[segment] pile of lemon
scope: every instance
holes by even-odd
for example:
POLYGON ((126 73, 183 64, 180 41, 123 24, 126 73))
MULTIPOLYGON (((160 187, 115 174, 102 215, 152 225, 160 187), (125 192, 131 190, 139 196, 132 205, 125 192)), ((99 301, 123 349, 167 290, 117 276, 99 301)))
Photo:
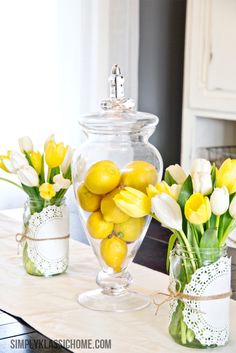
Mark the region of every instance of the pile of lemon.
POLYGON ((144 217, 140 218, 132 218, 118 208, 113 199, 118 192, 125 186, 131 187, 146 193, 146 187, 150 184, 155 185, 157 181, 157 171, 153 165, 144 161, 134 161, 127 165, 122 174, 115 163, 109 160, 102 160, 92 165, 88 170, 85 176, 84 182, 78 188, 77 193, 81 208, 86 211, 91 213, 87 221, 87 228, 90 236, 96 239, 101 239, 101 243, 100 247, 101 255, 104 261, 108 266, 112 267, 115 272, 120 272, 128 251, 127 243, 135 242, 141 234, 145 223, 144 217))

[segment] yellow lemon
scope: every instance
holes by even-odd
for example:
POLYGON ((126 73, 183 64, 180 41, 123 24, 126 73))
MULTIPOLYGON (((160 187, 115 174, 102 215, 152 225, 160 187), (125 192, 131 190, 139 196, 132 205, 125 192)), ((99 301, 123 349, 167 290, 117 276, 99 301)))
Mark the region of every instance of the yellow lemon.
POLYGON ((134 161, 127 165, 125 170, 122 174, 121 177, 121 184, 125 186, 129 186, 139 190, 145 193, 146 192, 146 188, 149 184, 154 185, 156 185, 158 179, 158 175, 157 171, 153 165, 145 161, 134 161))
POLYGON ((115 203, 113 199, 116 194, 119 193, 120 190, 117 188, 108 194, 102 199, 101 206, 101 211, 105 220, 108 222, 118 223, 122 223, 128 220, 129 218, 129 216, 118 208, 115 203))
POLYGON ((118 236, 123 240, 127 242, 133 242, 138 239, 142 232, 145 222, 145 221, 144 217, 140 218, 129 218, 126 222, 118 224, 115 224, 114 229, 115 232, 117 236, 118 236))
POLYGON ((115 272, 120 272, 122 269, 122 264, 126 257, 128 249, 126 242, 119 238, 113 235, 113 236, 107 238, 102 240, 100 249, 101 251, 101 255, 106 264, 110 267, 112 267, 115 272))
POLYGON ((96 211, 100 208, 101 196, 99 195, 94 194, 89 191, 84 184, 83 182, 79 187, 77 191, 77 195, 81 206, 83 210, 90 212, 92 212, 96 211))
POLYGON ((100 211, 99 211, 92 213, 89 217, 87 223, 87 228, 89 233, 93 238, 98 239, 103 239, 107 237, 112 233, 114 225, 113 223, 106 222, 103 218, 103 217, 100 211))
POLYGON ((85 176, 85 184, 88 189, 93 193, 100 195, 105 194, 111 191, 117 187, 120 181, 120 172, 117 166, 112 161, 106 160, 102 160, 92 165, 87 172, 85 176))

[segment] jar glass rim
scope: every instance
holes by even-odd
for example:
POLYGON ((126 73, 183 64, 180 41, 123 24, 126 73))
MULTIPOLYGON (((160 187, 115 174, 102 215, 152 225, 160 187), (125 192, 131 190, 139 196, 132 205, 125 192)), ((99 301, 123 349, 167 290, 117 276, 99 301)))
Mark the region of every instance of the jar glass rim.
POLYGON ((190 258, 190 256, 196 257, 196 256, 200 255, 205 256, 210 255, 208 256, 215 255, 227 255, 228 246, 225 244, 222 246, 217 247, 213 248, 205 248, 189 247, 183 246, 177 243, 171 252, 172 257, 174 255, 181 257, 190 258))

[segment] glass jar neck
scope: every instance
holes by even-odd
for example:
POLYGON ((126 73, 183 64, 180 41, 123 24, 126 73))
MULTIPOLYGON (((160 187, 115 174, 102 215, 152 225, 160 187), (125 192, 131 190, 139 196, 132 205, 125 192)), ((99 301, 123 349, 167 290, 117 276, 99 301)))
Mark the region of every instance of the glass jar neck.
POLYGON ((183 259, 188 260, 192 257, 192 258, 197 260, 199 256, 203 259, 205 260, 209 260, 210 263, 214 262, 219 258, 227 256, 228 250, 227 246, 225 245, 221 247, 215 248, 202 248, 190 247, 187 249, 186 247, 179 244, 176 244, 175 248, 172 251, 172 255, 177 256, 183 259))
POLYGON ((100 143, 108 142, 127 143, 134 142, 147 143, 149 138, 151 135, 153 131, 151 131, 148 129, 143 129, 142 131, 138 132, 129 132, 125 133, 123 132, 119 132, 119 130, 112 132, 114 133, 98 132, 99 133, 89 131, 87 130, 83 130, 84 133, 87 139, 91 142, 102 142, 100 143))

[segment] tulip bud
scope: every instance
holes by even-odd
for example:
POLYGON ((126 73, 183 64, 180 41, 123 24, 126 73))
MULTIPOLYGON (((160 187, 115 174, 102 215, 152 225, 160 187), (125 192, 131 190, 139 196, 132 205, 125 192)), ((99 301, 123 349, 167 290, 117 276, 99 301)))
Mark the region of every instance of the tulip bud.
POLYGON ((17 171, 17 175, 19 178, 21 183, 25 185, 30 187, 34 187, 38 186, 39 182, 38 174, 37 173, 34 168, 28 165, 21 168, 17 171))
POLYGON ((30 159, 33 167, 39 175, 41 172, 43 160, 42 162, 42 156, 40 152, 34 152, 30 153, 30 159))
POLYGON ((236 192, 236 159, 232 159, 228 158, 222 164, 216 174, 216 186, 219 187, 226 186, 230 194, 232 194, 236 192))
POLYGON ((49 141, 54 141, 55 143, 55 136, 56 135, 52 134, 49 136, 48 137, 45 141, 44 146, 44 150, 45 150, 47 145, 49 141))
POLYGON ((211 165, 209 161, 205 159, 202 159, 198 158, 200 159, 195 159, 192 164, 191 171, 191 176, 194 173, 205 173, 210 174, 211 172, 211 165))
POLYGON ((182 216, 181 209, 178 203, 170 196, 167 194, 163 193, 153 197, 151 201, 152 203, 152 211, 164 227, 177 230, 180 231, 182 230, 182 216))
POLYGON ((25 136, 23 137, 18 140, 20 149, 22 153, 26 152, 29 153, 27 152, 32 152, 33 150, 33 145, 32 141, 29 136, 25 136))
POLYGON ((186 201, 184 210, 186 219, 191 223, 194 224, 199 225, 205 223, 210 219, 211 215, 211 208, 209 199, 206 195, 205 197, 200 193, 195 193, 190 196, 188 200, 186 201))
POLYGON ((24 156, 19 153, 15 151, 12 151, 10 155, 10 160, 13 170, 15 173, 20 169, 26 166, 29 166, 29 164, 27 160, 24 156))
POLYGON ((71 181, 69 179, 65 179, 61 174, 57 174, 59 175, 54 176, 53 180, 54 184, 53 186, 55 191, 57 192, 62 189, 68 189, 71 184, 71 181))
POLYGON ((211 175, 207 173, 197 173, 197 172, 192 174, 192 178, 193 188, 194 193, 202 193, 203 195, 207 195, 211 193, 212 189, 212 182, 211 175))
POLYGON ((46 146, 45 151, 45 159, 47 164, 49 168, 53 168, 57 167, 61 165, 65 157, 68 147, 61 143, 56 144, 55 141, 51 140, 49 140, 46 146))
POLYGON ((42 184, 39 188, 40 196, 44 199, 48 201, 56 195, 56 191, 54 189, 53 185, 49 183, 46 183, 42 184))
POLYGON ((229 211, 231 217, 235 219, 236 219, 236 197, 235 195, 230 204, 229 211))
POLYGON ((219 216, 225 213, 227 210, 229 206, 229 193, 226 187, 224 186, 221 188, 215 188, 210 198, 211 209, 214 215, 219 216))
POLYGON ((64 175, 66 173, 68 169, 71 164, 72 159, 73 155, 73 151, 71 147, 69 146, 68 146, 66 154, 64 159, 61 165, 61 170, 64 175))
POLYGON ((177 184, 183 184, 187 176, 185 172, 181 166, 177 164, 173 165, 171 165, 165 170, 169 172, 171 176, 177 184))
POLYGON ((132 217, 136 218, 143 217, 149 214, 150 212, 150 200, 147 195, 140 191, 130 187, 126 187, 120 191, 113 199, 115 203, 118 208, 129 216, 132 217))

